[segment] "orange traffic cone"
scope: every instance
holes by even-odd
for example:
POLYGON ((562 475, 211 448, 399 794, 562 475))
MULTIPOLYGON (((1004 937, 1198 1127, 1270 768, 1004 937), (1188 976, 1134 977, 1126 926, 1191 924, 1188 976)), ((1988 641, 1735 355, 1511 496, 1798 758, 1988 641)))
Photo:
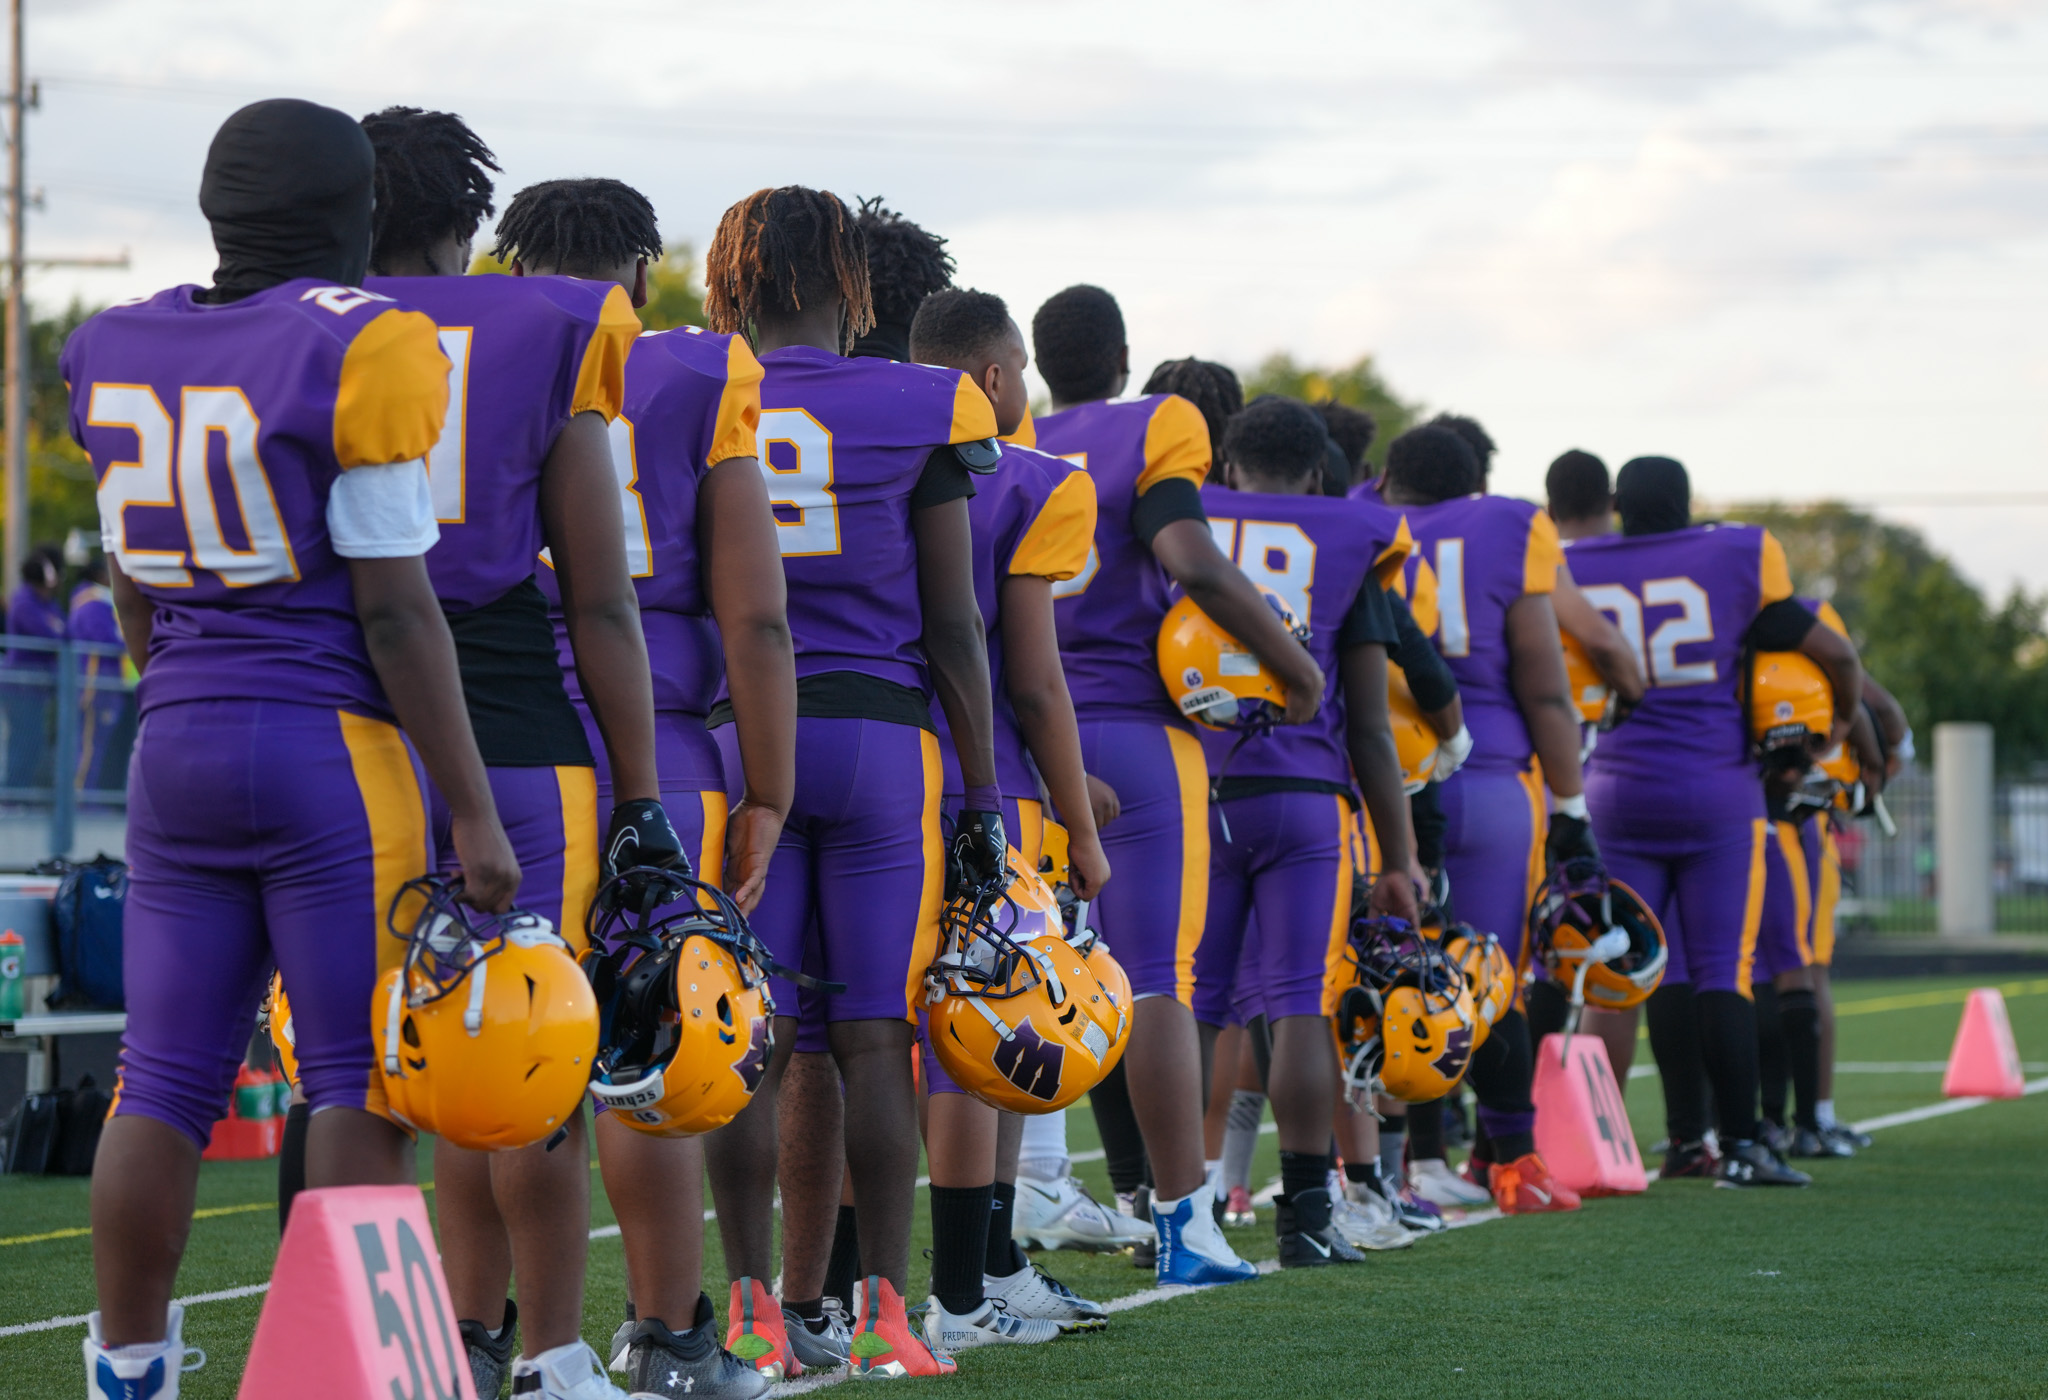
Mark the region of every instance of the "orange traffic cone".
POLYGON ((358 1400, 381 1395, 433 1396, 477 1400, 471 1373, 420 1191, 412 1186, 309 1189, 296 1196, 238 1392, 239 1399, 358 1400))
POLYGON ((1645 1169, 1636 1147, 1632 1127, 1603 1043, 1599 1036, 1581 1033, 1571 1036, 1567 1062, 1564 1036, 1545 1035, 1538 1054, 1532 1094, 1536 1109, 1535 1137, 1537 1150, 1556 1182, 1583 1195, 1608 1195, 1643 1192, 1648 1184, 1645 1169))
POLYGON ((2022 1067, 2001 993, 1995 988, 1973 988, 1967 999, 1941 1088, 1945 1097, 2018 1098, 2024 1091, 2022 1067))

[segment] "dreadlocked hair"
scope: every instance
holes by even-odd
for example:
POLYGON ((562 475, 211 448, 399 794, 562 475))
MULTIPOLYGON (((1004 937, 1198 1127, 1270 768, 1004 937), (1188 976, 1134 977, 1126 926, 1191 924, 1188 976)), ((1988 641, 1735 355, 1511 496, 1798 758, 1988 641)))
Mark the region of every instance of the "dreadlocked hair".
POLYGON ((512 199, 498 225, 493 257, 508 264, 513 261, 585 273, 607 270, 643 257, 652 262, 661 258, 662 247, 653 207, 642 193, 618 180, 601 178, 548 180, 522 189, 512 199))
POLYGON ((945 250, 947 241, 884 206, 880 196, 860 201, 856 224, 866 242, 866 260, 873 295, 875 319, 880 323, 909 326, 925 297, 951 287, 955 261, 945 250))
POLYGON ((795 312, 835 293, 845 301, 845 348, 876 324, 864 233, 846 205, 834 193, 798 186, 759 190, 725 210, 705 256, 706 317, 715 332, 753 334, 761 311, 795 312))
POLYGON ((394 105, 360 119, 375 154, 371 265, 379 268, 395 257, 420 250, 451 233, 462 239, 473 238, 483 219, 493 212, 494 184, 488 172, 501 171, 489 146, 455 114, 394 105))
POLYGON ((1241 385, 1234 371, 1222 364, 1190 357, 1163 362, 1155 368, 1142 389, 1145 394, 1171 393, 1186 398, 1200 410, 1206 422, 1213 456, 1220 457, 1226 421, 1246 406, 1241 385))

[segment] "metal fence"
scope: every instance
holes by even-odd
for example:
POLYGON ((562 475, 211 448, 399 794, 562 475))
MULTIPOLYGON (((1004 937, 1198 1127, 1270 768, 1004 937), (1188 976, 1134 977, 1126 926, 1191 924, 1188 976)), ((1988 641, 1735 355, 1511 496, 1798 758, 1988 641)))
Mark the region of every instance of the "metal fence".
POLYGON ((125 814, 127 763, 137 727, 134 687, 124 674, 125 653, 118 645, 7 635, 0 661, 0 761, 0 868, 24 868, 50 856, 120 850, 125 814))

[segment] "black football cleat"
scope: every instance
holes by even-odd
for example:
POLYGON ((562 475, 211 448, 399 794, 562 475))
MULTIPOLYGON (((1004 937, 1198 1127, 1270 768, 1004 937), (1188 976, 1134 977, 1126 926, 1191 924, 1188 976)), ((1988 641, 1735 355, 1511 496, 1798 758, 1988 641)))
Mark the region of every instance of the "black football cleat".
POLYGON ((1803 1187, 1811 1184, 1811 1176, 1791 1168, 1774 1152, 1760 1141, 1738 1141, 1723 1160, 1715 1183, 1717 1187, 1735 1189, 1772 1186, 1785 1187, 1803 1187))
POLYGON ((1680 1143, 1667 1146, 1658 1179, 1666 1181, 1687 1178, 1713 1178, 1720 1163, 1718 1157, 1702 1140, 1689 1143, 1680 1143))
POLYGON ((464 1343, 478 1400, 498 1400, 510 1371, 515 1349, 517 1311, 516 1304, 508 1298, 505 1305, 504 1321, 496 1337, 478 1321, 459 1320, 459 1332, 464 1343))
POLYGON ((719 1400, 750 1400, 766 1392, 770 1384, 764 1376, 720 1346, 716 1317, 708 1298, 701 1295, 693 1328, 677 1334, 655 1318, 637 1320, 627 1348, 626 1373, 634 1396, 673 1397, 694 1396, 715 1397, 719 1400))
POLYGON ((1793 1158, 1850 1158, 1856 1156, 1856 1148, 1847 1138, 1799 1126, 1794 1132, 1788 1149, 1783 1151, 1783 1155, 1793 1158))
POLYGON ((1291 1197, 1276 1197, 1275 1223, 1280 1267, 1284 1269, 1322 1267, 1334 1264, 1363 1262, 1365 1256, 1345 1241, 1332 1225, 1332 1201, 1327 1189, 1319 1188, 1291 1197))

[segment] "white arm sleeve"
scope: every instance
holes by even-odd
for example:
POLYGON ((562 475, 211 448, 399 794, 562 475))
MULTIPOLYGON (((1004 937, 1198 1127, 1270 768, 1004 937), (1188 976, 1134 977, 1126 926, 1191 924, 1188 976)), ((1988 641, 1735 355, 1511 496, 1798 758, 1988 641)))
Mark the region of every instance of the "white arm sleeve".
POLYGON ((361 559, 414 557, 424 554, 440 539, 424 460, 416 459, 404 462, 352 468, 341 473, 331 490, 326 513, 328 531, 338 556, 361 559))

